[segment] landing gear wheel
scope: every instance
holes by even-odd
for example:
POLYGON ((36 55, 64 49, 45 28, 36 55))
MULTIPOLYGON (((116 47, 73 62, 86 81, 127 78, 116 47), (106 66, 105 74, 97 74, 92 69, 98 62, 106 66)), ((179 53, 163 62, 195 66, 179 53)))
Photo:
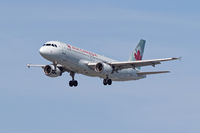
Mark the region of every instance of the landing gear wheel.
POLYGON ((112 80, 110 79, 104 79, 103 82, 104 85, 111 85, 112 84, 112 80))
POLYGON ((73 87, 73 81, 69 81, 69 86, 72 87, 73 87))
POLYGON ((72 87, 74 86, 75 87, 79 86, 78 85, 78 81, 74 80, 70 80, 72 81, 69 81, 69 86, 72 87))
POLYGON ((74 86, 77 87, 78 85, 78 81, 75 80, 74 82, 74 86))
POLYGON ((107 80, 105 78, 103 81, 104 86, 105 85, 107 85, 107 80))
POLYGON ((75 87, 79 86, 78 85, 78 81, 76 80, 74 80, 75 74, 74 72, 70 72, 70 77, 71 75, 72 79, 73 80, 69 81, 69 86, 72 87, 74 86, 75 87))
POLYGON ((112 84, 112 80, 110 79, 108 79, 107 82, 108 85, 111 85, 112 84))

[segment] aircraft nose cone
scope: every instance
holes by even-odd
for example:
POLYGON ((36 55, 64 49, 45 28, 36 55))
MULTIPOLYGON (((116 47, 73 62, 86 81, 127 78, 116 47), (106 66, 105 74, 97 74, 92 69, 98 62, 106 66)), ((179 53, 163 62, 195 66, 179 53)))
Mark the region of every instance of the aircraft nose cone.
POLYGON ((46 49, 43 47, 42 46, 39 50, 40 55, 44 57, 45 56, 48 54, 46 49))

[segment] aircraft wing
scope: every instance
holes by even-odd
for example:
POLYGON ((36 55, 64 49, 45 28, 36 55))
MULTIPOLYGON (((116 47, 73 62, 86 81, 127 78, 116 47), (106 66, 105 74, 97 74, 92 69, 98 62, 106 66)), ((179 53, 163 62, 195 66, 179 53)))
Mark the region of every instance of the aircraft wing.
MULTIPOLYGON (((47 65, 39 64, 27 64, 28 69, 29 68, 32 67, 41 67, 43 68, 47 65)), ((62 65, 58 64, 57 63, 57 67, 64 67, 62 65)))
MULTIPOLYGON (((44 69, 46 65, 40 64, 27 64, 27 66, 28 68, 33 67, 42 67, 40 68, 44 69)), ((58 69, 59 67, 63 72, 67 71, 65 72, 70 72, 70 70, 64 67, 60 64, 57 64, 58 69)))
POLYGON ((145 60, 132 61, 120 62, 115 62, 107 63, 112 66, 117 70, 119 70, 127 68, 133 68, 147 66, 151 66, 155 67, 155 65, 160 64, 161 64, 161 62, 174 60, 181 59, 179 58, 163 58, 165 59, 161 59, 145 60))
POLYGON ((27 65, 28 68, 33 67, 41 67, 43 68, 47 65, 35 64, 27 64, 27 65))
MULTIPOLYGON (((27 65, 28 68, 33 67, 42 67, 40 68, 44 69, 46 65, 40 64, 27 64, 27 65)), ((64 71, 70 72, 70 70, 66 69, 66 68, 59 64, 57 64, 57 67, 62 69, 64 71)))

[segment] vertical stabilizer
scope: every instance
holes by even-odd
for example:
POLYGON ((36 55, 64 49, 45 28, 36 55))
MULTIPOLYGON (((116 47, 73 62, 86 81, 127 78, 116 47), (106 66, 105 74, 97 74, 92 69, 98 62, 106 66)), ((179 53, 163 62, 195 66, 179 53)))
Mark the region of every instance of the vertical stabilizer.
MULTIPOLYGON (((134 51, 132 52, 130 57, 129 60, 130 61, 135 61, 142 60, 144 52, 145 45, 146 41, 142 39, 141 39, 134 51)), ((141 68, 136 68, 139 69, 141 68)))

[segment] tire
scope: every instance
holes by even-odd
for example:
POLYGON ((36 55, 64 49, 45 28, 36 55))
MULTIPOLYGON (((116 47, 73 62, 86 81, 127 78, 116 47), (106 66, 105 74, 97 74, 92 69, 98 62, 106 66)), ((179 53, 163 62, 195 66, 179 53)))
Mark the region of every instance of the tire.
POLYGON ((72 87, 73 87, 73 81, 69 81, 69 86, 72 87))
POLYGON ((103 82, 104 85, 107 85, 108 84, 106 79, 104 79, 103 82))
POLYGON ((74 86, 77 87, 78 85, 78 81, 74 80, 76 81, 73 81, 74 86))
POLYGON ((108 85, 111 85, 112 84, 112 80, 110 79, 107 80, 108 85))

